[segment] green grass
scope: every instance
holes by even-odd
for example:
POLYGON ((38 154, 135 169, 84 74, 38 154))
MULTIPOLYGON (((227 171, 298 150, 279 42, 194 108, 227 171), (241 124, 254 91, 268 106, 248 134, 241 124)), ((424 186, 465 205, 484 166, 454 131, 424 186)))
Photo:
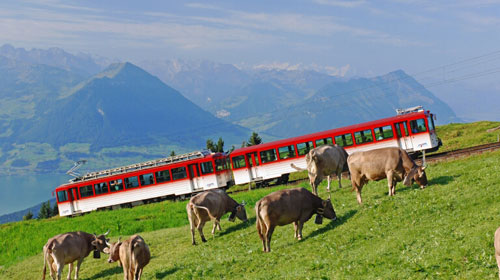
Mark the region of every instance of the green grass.
MULTIPOLYGON (((80 217, 16 223, 0 226, 1 256, 0 279, 40 279, 43 261, 41 249, 46 240, 55 234, 71 230, 103 231, 110 227, 113 242, 119 236, 139 232, 149 244, 153 258, 143 274, 145 279, 237 278, 251 279, 498 279, 493 246, 493 235, 500 222, 500 151, 463 159, 432 164, 428 168, 429 187, 423 190, 398 184, 395 197, 387 197, 387 181, 371 182, 363 189, 364 206, 359 206, 350 188, 335 189, 331 197, 339 220, 332 222, 325 219, 323 225, 316 225, 312 220, 305 224, 302 241, 294 241, 292 225, 277 228, 273 236, 271 253, 261 253, 262 246, 255 229, 254 203, 261 197, 284 186, 233 194, 234 199, 248 201, 249 223, 221 221, 223 231, 212 238, 210 233, 211 222, 205 228, 208 243, 192 246, 184 207, 186 202, 168 202, 115 211, 99 212, 80 217)), ((81 279, 123 279, 122 270, 115 264, 107 264, 105 260, 89 258, 82 264, 81 279)), ((322 183, 320 195, 325 198, 325 182, 322 183)), ((344 186, 350 185, 345 179, 344 186)), ((309 187, 306 182, 300 185, 309 187)))
POLYGON ((494 128, 500 126, 500 122, 480 121, 481 122, 467 123, 455 123, 437 127, 436 130, 437 135, 441 138, 443 145, 438 152, 448 151, 490 143, 497 142, 500 134, 500 129, 492 132, 487 132, 488 129, 494 128))

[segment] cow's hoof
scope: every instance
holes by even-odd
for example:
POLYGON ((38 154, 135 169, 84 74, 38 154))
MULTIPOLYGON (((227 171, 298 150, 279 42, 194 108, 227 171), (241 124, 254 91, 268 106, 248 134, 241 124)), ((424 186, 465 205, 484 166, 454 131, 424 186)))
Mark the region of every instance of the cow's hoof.
POLYGON ((192 245, 196 245, 196 242, 192 242, 192 245))
POLYGON ((206 242, 208 241, 204 238, 203 237, 202 242, 206 242))

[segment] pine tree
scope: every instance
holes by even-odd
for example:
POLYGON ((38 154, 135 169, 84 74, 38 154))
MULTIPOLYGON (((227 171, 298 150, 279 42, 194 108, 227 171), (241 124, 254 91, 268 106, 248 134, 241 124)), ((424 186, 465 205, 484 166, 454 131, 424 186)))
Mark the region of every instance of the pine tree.
POLYGON ((30 220, 33 218, 33 214, 30 209, 27 214, 23 216, 23 220, 25 221, 30 220))
POLYGON ((55 216, 59 215, 59 212, 57 203, 55 203, 53 208, 52 209, 51 216, 55 216))
POLYGON ((206 143, 206 147, 208 151, 209 150, 213 152, 216 152, 217 150, 217 148, 214 143, 212 139, 207 139, 206 143))
POLYGON ((37 218, 40 219, 45 219, 50 217, 51 213, 50 201, 47 201, 47 203, 42 203, 39 213, 37 218))
POLYGON ((262 138, 257 134, 259 133, 253 132, 249 139, 248 143, 247 141, 247 146, 251 146, 261 144, 262 142, 262 138))
POLYGON ((175 156, 176 154, 174 150, 172 150, 170 154, 170 156, 175 156))
POLYGON ((224 142, 222 138, 223 137, 219 137, 216 148, 216 152, 218 152, 223 153, 224 151, 224 142))

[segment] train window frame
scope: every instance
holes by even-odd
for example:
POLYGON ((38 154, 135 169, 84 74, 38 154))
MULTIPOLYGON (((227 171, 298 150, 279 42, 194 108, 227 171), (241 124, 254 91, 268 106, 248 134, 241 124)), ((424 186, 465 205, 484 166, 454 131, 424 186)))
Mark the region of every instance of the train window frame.
POLYGON ((236 169, 241 168, 245 168, 246 166, 245 156, 243 155, 237 155, 239 156, 234 156, 232 159, 233 168, 236 169))
POLYGON ((81 186, 77 189, 79 189, 80 196, 81 198, 85 198, 94 196, 94 194, 93 185, 84 185, 86 186, 81 186))
POLYGON ((428 127, 429 131, 431 131, 435 130, 435 126, 433 118, 433 115, 431 114, 429 114, 427 119, 428 127))
POLYGON ((324 145, 333 145, 333 141, 332 137, 326 137, 328 138, 324 138, 315 140, 315 144, 317 148, 318 147, 324 145), (319 144, 320 143, 322 144, 319 144))
POLYGON ((99 195, 105 194, 109 193, 109 187, 107 182, 100 182, 95 184, 94 185, 94 192, 96 196, 99 195), (103 188, 103 183, 105 186, 105 188, 103 188), (103 191, 104 190, 106 191, 103 191))
POLYGON ((164 170, 160 170, 155 172, 156 183, 158 184, 159 183, 167 182, 171 181, 171 176, 169 168, 164 170), (168 176, 165 176, 166 175, 168 176))
POLYGON ((179 167, 173 168, 171 169, 172 175, 172 180, 181 180, 187 178, 187 170, 185 166, 181 166, 179 167))
POLYGON ((427 127, 425 122, 425 118, 420 118, 418 119, 410 120, 410 130, 412 134, 416 134, 420 133, 427 132, 427 127))
POLYGON ((373 138, 373 133, 372 129, 364 129, 366 130, 362 130, 354 132, 354 139, 357 145, 372 143, 374 139, 373 138))
POLYGON ((299 156, 303 156, 307 154, 310 150, 314 149, 314 146, 313 141, 309 141, 305 142, 299 143, 296 145, 297 151, 297 155, 299 156), (304 145, 304 147, 300 147, 299 149, 299 145, 304 145))
POLYGON ((219 172, 230 169, 230 159, 228 158, 216 158, 215 160, 214 158, 215 170, 217 172, 219 172))
POLYGON ((142 186, 146 186, 155 184, 154 177, 153 173, 147 173, 145 174, 141 174, 139 177, 140 185, 142 186), (148 178, 143 178, 146 176, 151 176, 148 178), (148 180, 150 181, 145 181, 148 180))
POLYGON ((353 146, 354 144, 354 139, 352 133, 345 133, 345 134, 334 136, 335 143, 340 146, 342 147, 346 147, 353 146), (350 145, 349 143, 350 141, 350 145))
POLYGON ((278 148, 278 151, 279 159, 282 160, 293 158, 295 158, 296 157, 294 145, 290 145, 286 146, 283 146, 278 148))
POLYGON ((391 125, 384 125, 386 126, 377 127, 373 129, 375 134, 375 139, 378 141, 389 139, 390 139, 394 137, 394 133, 393 129, 391 125), (390 136, 387 132, 390 130, 390 136), (390 129, 389 130, 385 130, 388 129, 390 129))
POLYGON ((133 189, 139 187, 139 181, 137 176, 132 176, 124 178, 124 182, 126 190, 127 189, 133 189))
POLYGON ((213 163, 211 161, 207 161, 199 164, 200 165, 201 173, 202 175, 211 174, 214 172, 213 163))
POLYGON ((277 154, 275 148, 270 149, 264 150, 259 152, 259 156, 261 160, 260 160, 262 164, 273 162, 278 160, 277 154))
POLYGON ((60 190, 62 191, 57 191, 57 194, 56 192, 58 202, 64 202, 69 201, 69 199, 68 190, 60 190), (62 194, 63 196, 60 195, 62 194))
POLYGON ((110 192, 116 192, 124 190, 124 184, 122 179, 120 178, 121 179, 110 180, 108 183, 108 187, 109 185, 110 192), (119 186, 118 187, 118 188, 115 187, 119 186))

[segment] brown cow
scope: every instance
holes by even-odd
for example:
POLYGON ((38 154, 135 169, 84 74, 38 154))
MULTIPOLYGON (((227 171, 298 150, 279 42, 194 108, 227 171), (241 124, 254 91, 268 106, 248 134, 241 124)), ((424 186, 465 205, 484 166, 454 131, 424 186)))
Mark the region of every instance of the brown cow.
POLYGON ((65 264, 69 264, 69 271, 67 279, 71 279, 71 272, 73 267, 73 263, 77 261, 74 278, 78 280, 78 275, 81 264, 85 258, 89 255, 91 251, 98 251, 102 252, 107 246, 105 236, 109 233, 109 229, 106 233, 98 236, 95 234, 90 234, 82 231, 65 233, 50 238, 43 248, 44 262, 43 275, 42 279, 45 279, 46 271, 46 264, 48 263, 50 270, 50 276, 55 279, 54 273, 57 273, 57 279, 60 280, 63 268, 65 264))
POLYGON ((335 220, 336 215, 330 200, 322 200, 317 196, 313 194, 304 188, 295 188, 276 191, 264 197, 256 203, 255 209, 257 220, 256 224, 258 233, 263 245, 263 252, 270 252, 270 243, 273 232, 276 226, 281 226, 294 223, 295 236, 298 240, 302 240, 302 230, 304 223, 310 219, 313 214, 323 215, 324 217, 335 220))
POLYGON ((500 277, 500 227, 496 230, 494 238, 495 256, 497 263, 499 271, 499 279, 500 277))
POLYGON ((192 197, 186 207, 191 230, 192 244, 196 246, 195 237, 195 228, 197 228, 203 242, 206 242, 203 232, 203 228, 205 223, 210 220, 214 221, 212 232, 213 236, 215 234, 216 226, 221 231, 220 218, 226 213, 231 212, 229 219, 232 223, 235 219, 235 216, 243 221, 247 221, 247 218, 244 203, 239 204, 222 190, 208 190, 192 197))
POLYGON ((123 267, 124 275, 125 280, 140 280, 144 267, 150 262, 150 251, 148 246, 140 235, 133 235, 128 240, 121 242, 120 239, 116 242, 111 244, 108 243, 109 249, 106 248, 105 253, 110 253, 108 260, 109 263, 119 261, 119 265, 123 267))
MULTIPOLYGON (((318 195, 317 188, 326 176, 328 183, 327 190, 330 191, 331 176, 336 175, 339 182, 339 188, 341 188, 341 173, 348 170, 347 162, 348 154, 343 147, 336 145, 323 145, 309 151, 305 158, 307 163, 308 174, 313 194, 318 195)), ((298 170, 305 170, 295 166, 294 163, 290 166, 298 170)))
POLYGON ((395 147, 377 149, 353 153, 348 158, 348 162, 353 190, 356 190, 358 203, 362 205, 361 192, 362 188, 369 180, 378 181, 387 178, 389 190, 389 196, 395 195, 395 187, 398 181, 402 181, 407 186, 411 185, 412 178, 420 185, 422 189, 426 187, 427 183, 427 178, 423 167, 417 165, 408 155, 405 150, 395 147))

